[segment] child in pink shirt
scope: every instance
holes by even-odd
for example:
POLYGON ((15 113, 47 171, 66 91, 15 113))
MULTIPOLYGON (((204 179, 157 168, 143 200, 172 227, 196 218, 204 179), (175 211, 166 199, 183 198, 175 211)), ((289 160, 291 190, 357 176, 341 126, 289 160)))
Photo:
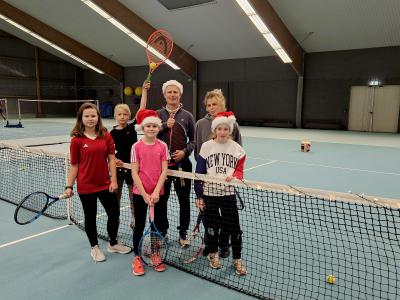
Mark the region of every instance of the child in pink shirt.
MULTIPOLYGON (((137 276, 144 275, 144 268, 139 253, 139 244, 142 237, 146 221, 147 211, 147 206, 154 206, 154 218, 156 227, 162 234, 166 233, 168 225, 167 214, 167 201, 160 201, 160 195, 164 195, 163 186, 167 176, 169 154, 167 144, 156 138, 161 126, 161 121, 155 111, 143 109, 138 112, 136 130, 145 132, 143 138, 133 145, 131 151, 131 159, 132 175, 134 183, 132 202, 134 207, 135 221, 135 226, 133 234, 133 241, 135 257, 132 264, 133 268, 132 273, 137 276)), ((162 273, 165 269, 165 264, 155 264, 154 270, 162 273)))

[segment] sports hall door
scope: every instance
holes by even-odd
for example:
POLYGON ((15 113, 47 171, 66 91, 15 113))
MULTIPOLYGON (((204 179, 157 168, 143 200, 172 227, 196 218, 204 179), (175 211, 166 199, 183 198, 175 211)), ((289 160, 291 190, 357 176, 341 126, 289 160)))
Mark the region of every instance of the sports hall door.
POLYGON ((377 87, 355 86, 351 87, 350 103, 348 125, 348 130, 378 132, 386 132, 397 133, 399 124, 400 98, 400 86, 396 85, 388 85, 390 86, 377 87))

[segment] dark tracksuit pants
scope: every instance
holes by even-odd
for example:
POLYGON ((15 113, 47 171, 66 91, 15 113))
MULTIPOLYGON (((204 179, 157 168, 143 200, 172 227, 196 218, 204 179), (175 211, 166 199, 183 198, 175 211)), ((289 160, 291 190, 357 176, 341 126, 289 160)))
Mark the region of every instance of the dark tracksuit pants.
POLYGON ((242 242, 242 232, 240 227, 239 218, 235 195, 217 197, 202 195, 205 203, 204 219, 205 233, 205 239, 207 242, 208 253, 214 253, 218 252, 218 245, 227 245, 230 237, 232 246, 232 255, 233 259, 237 259, 241 258, 242 242))
MULTIPOLYGON (((190 203, 191 179, 184 179, 185 185, 181 187, 181 182, 180 178, 168 176, 168 177, 164 184, 164 194, 162 197, 164 202, 168 201, 170 194, 170 190, 173 181, 174 186, 178 199, 180 208, 179 219, 179 224, 178 228, 181 235, 186 233, 188 229, 190 221, 190 203)), ((189 158, 185 157, 181 163, 182 170, 188 172, 192 172, 192 166, 191 162, 189 158)), ((174 170, 178 170, 178 166, 172 165, 174 166, 169 166, 169 169, 174 170)))

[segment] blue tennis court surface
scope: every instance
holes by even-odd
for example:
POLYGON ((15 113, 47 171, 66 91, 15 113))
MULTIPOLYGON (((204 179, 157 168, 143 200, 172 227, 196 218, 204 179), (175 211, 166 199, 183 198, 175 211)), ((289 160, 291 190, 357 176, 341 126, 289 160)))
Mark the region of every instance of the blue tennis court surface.
MULTIPOLYGON (((241 224, 252 224, 241 228, 244 232, 244 244, 252 244, 251 248, 244 247, 243 257, 245 262, 247 257, 249 274, 242 281, 233 274, 229 259, 223 259, 224 268, 220 271, 207 271, 229 285, 229 281, 245 285, 250 280, 253 287, 270 286, 263 296, 274 299, 371 299, 396 299, 396 279, 389 275, 397 270, 395 253, 400 254, 396 222, 399 218, 399 211, 391 211, 394 217, 383 207, 369 212, 363 208, 358 214, 359 206, 348 204, 331 206, 318 199, 308 199, 306 205, 297 199, 271 194, 268 201, 256 198, 256 194, 244 194, 245 210, 242 214, 241 224), (327 269, 337 277, 337 284, 331 285, 326 283, 327 269), (384 293, 376 294, 375 282, 381 282, 384 293), (260 240, 257 234, 262 231, 264 237, 260 240), (351 266, 357 260, 361 267, 351 266), (256 278, 263 278, 262 282, 253 282, 256 278), (376 228, 383 228, 384 235, 376 228)), ((89 254, 90 250, 84 233, 73 226, 65 226, 67 222, 42 218, 32 225, 20 226, 13 223, 12 217, 15 206, 1 201, 0 221, 2 230, 0 241, 1 263, 0 280, 4 283, 2 289, 9 299, 33 298, 48 299, 117 299, 131 297, 173 299, 179 297, 194 299, 244 299, 248 296, 199 278, 171 267, 162 275, 150 270, 144 277, 136 278, 131 273, 131 262, 133 254, 123 255, 107 254, 107 262, 94 264, 89 254), (55 231, 12 244, 8 243, 52 229, 55 231), (20 288, 22 281, 24 289, 20 288)), ((311 135, 312 148, 310 153, 300 153, 300 138, 291 131, 278 131, 261 129, 256 138, 251 129, 243 128, 245 148, 247 152, 245 179, 304 187, 400 199, 400 193, 398 187, 400 159, 400 148, 389 135, 375 135, 313 131, 300 131, 300 136, 311 135), (355 137, 365 137, 366 143, 352 144, 346 141, 355 137)), ((206 262, 204 257, 195 262, 199 272, 206 262)), ((170 239, 171 247, 178 248, 173 234, 170 239)), ((51 131, 47 134, 51 136, 65 134, 51 131)), ((29 127, 20 130, 28 130, 27 136, 33 137, 29 127)), ((51 184, 51 179, 45 178, 46 184, 51 184)), ((47 139, 38 139, 36 145, 47 139)), ((101 245, 104 250, 106 243, 102 241, 101 245)), ((7 176, 3 169, 1 176, 7 176)))

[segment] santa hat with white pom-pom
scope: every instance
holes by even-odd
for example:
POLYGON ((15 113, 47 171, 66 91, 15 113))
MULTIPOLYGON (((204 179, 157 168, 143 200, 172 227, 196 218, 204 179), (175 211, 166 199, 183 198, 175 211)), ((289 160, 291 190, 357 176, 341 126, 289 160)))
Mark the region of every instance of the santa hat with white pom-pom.
POLYGON ((222 124, 226 124, 228 125, 230 129, 230 133, 232 133, 234 124, 236 121, 236 119, 233 113, 234 112, 228 111, 226 112, 221 112, 217 114, 216 115, 212 122, 211 128, 213 132, 218 125, 222 124))
POLYGON ((137 123, 135 126, 136 131, 143 131, 143 127, 147 124, 157 124, 160 128, 162 124, 162 120, 159 118, 157 113, 153 110, 146 109, 143 109, 139 110, 136 116, 136 119, 137 123))

